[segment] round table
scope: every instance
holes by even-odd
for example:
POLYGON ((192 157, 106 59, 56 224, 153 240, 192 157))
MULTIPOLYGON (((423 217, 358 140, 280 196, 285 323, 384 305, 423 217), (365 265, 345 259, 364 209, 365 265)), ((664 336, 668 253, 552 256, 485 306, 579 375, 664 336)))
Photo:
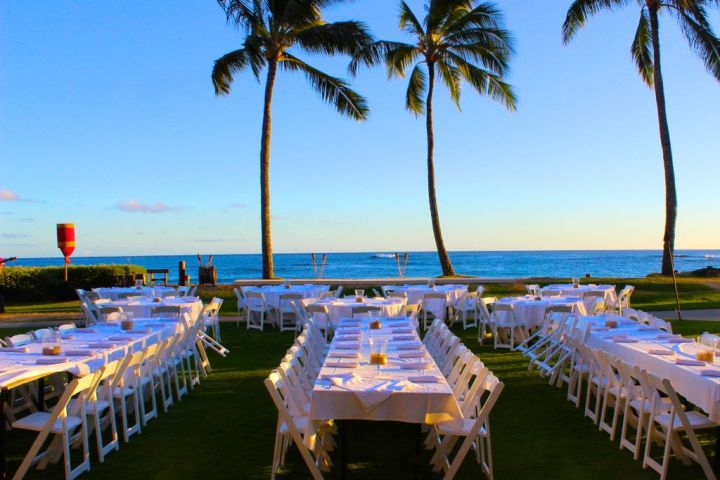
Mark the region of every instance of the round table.
POLYGON ((242 287, 243 293, 254 292, 263 293, 267 305, 276 309, 280 307, 280 296, 284 294, 301 294, 305 299, 312 298, 316 298, 320 297, 322 293, 329 291, 329 285, 322 285, 309 284, 305 285, 292 285, 288 288, 281 285, 276 285, 256 287, 242 287))
MULTIPOLYGON (((572 310, 571 313, 576 315, 583 316, 587 315, 586 307, 581 298, 577 297, 547 297, 536 301, 534 297, 528 296, 523 297, 514 297, 504 298, 498 301, 497 304, 512 304, 515 312, 516 325, 524 328, 529 329, 542 325, 545 317, 546 306, 570 306, 572 310)), ((504 315, 506 312, 498 312, 494 315, 504 315)))
POLYGON ((585 303, 586 309, 592 308, 593 299, 591 298, 586 302, 584 298, 585 294, 591 291, 603 292, 605 302, 609 305, 613 305, 617 304, 617 299, 616 287, 613 285, 601 285, 591 284, 579 285, 576 289, 570 284, 553 284, 542 287, 541 290, 543 295, 558 295, 566 297, 582 297, 585 303))
POLYGON ((139 296, 152 298, 159 297, 163 298, 164 297, 175 295, 178 291, 172 287, 158 286, 154 287, 144 286, 142 287, 123 287, 95 288, 91 290, 98 294, 102 298, 113 300, 118 300, 122 294, 130 294, 134 296, 139 296))
POLYGON ((307 306, 312 305, 320 305, 327 306, 329 311, 331 323, 336 326, 342 318, 352 318, 352 307, 369 306, 378 307, 381 309, 378 315, 384 317, 401 317, 405 316, 405 303, 404 299, 398 298, 390 298, 384 299, 380 297, 376 298, 366 298, 361 302, 357 302, 356 297, 352 296, 338 299, 307 299, 302 302, 307 306))
POLYGON ((383 289, 407 294, 407 304, 417 304, 422 300, 426 294, 439 293, 444 293, 446 297, 445 302, 435 299, 429 299, 426 303, 425 307, 428 311, 432 312, 435 317, 444 320, 446 313, 446 307, 454 305, 458 302, 467 291, 467 286, 461 285, 437 285, 434 287, 430 287, 423 285, 405 285, 401 286, 384 286, 383 289))
POLYGON ((132 312, 134 319, 143 318, 151 318, 152 307, 161 306, 174 306, 179 305, 181 314, 188 312, 193 321, 198 318, 203 306, 202 301, 196 297, 179 297, 181 298, 163 299, 158 303, 150 299, 135 300, 124 299, 112 301, 99 306, 114 306, 121 307, 124 312, 132 312))

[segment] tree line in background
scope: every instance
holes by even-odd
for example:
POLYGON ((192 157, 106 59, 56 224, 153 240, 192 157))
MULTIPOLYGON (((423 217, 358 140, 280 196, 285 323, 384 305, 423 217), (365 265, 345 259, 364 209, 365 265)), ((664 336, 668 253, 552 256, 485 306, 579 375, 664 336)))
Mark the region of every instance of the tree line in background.
MULTIPOLYGON (((501 10, 493 3, 474 0, 425 0, 424 15, 419 18, 403 0, 399 5, 399 28, 409 36, 408 43, 375 39, 365 23, 355 20, 326 23, 321 11, 330 5, 344 3, 352 0, 217 0, 229 23, 239 28, 244 34, 242 47, 216 59, 212 72, 212 80, 216 95, 229 95, 234 75, 249 68, 258 80, 265 70, 265 85, 260 154, 262 268, 264 279, 274 278, 270 216, 270 183, 271 109, 274 85, 278 71, 302 73, 313 88, 342 115, 361 121, 367 119, 368 109, 366 99, 352 89, 346 81, 316 69, 289 51, 298 49, 310 54, 345 55, 350 59, 348 70, 353 77, 360 67, 370 67, 384 63, 389 77, 404 77, 411 67, 405 101, 406 108, 417 116, 425 114, 427 142, 427 174, 430 215, 440 264, 444 276, 455 275, 442 235, 436 197, 433 116, 433 95, 438 79, 449 89, 450 97, 459 108, 462 83, 467 84, 480 95, 487 96, 514 111, 517 97, 506 80, 513 51, 513 35, 505 28, 501 10)), ((640 11, 640 20, 631 48, 631 54, 645 83, 654 89, 656 100, 666 188, 666 220, 663 241, 662 275, 671 275, 677 213, 677 199, 673 161, 661 68, 659 25, 660 14, 675 17, 690 46, 702 60, 713 77, 720 81, 720 40, 715 35, 708 19, 707 7, 720 6, 720 0, 574 0, 570 5, 562 30, 562 38, 566 45, 594 14, 636 4, 640 11)))

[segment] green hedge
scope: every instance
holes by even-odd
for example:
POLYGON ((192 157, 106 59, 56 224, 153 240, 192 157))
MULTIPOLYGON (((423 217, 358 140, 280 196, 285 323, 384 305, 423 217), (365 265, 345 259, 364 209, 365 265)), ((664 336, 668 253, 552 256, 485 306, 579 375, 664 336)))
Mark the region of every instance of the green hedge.
POLYGON ((89 289, 99 287, 108 287, 116 284, 118 276, 129 274, 139 274, 146 273, 146 268, 135 265, 97 265, 95 266, 70 266, 68 270, 68 282, 64 281, 64 267, 6 267, 0 275, 0 286, 3 286, 5 299, 8 304, 30 302, 72 300, 78 298, 74 290, 78 288, 89 289))

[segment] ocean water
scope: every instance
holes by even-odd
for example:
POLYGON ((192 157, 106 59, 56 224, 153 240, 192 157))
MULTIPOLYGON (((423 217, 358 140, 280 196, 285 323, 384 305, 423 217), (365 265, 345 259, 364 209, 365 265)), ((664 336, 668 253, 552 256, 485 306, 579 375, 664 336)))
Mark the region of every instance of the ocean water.
MULTIPOLYGON (((574 277, 589 274, 595 277, 641 277, 660 270, 661 251, 645 250, 628 251, 503 251, 451 252, 450 256, 457 273, 487 278, 554 277, 574 277)), ((323 278, 365 278, 398 277, 398 269, 392 252, 365 252, 361 253, 328 253, 323 278)), ((198 279, 196 255, 174 255, 170 256, 150 256, 72 257, 72 265, 116 264, 131 263, 150 268, 169 268, 171 281, 177 281, 178 262, 185 259, 192 282, 198 279)), ((237 279, 261 278, 261 254, 226 254, 215 255, 213 263, 217 268, 219 283, 231 283, 237 279)), ((275 276, 289 278, 314 278, 314 273, 310 254, 274 254, 275 276)), ((680 271, 696 270, 710 265, 720 267, 720 250, 678 250, 675 255, 676 269, 680 271)), ((435 252, 410 252, 405 273, 405 277, 424 277, 439 276, 441 272, 435 252)), ((64 262, 59 258, 19 258, 12 266, 61 266, 64 262)))

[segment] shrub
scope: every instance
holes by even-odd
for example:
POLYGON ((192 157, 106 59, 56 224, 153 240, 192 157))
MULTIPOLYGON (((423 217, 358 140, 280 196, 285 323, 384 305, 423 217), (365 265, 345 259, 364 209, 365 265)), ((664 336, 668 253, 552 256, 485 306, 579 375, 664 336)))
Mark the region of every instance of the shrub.
POLYGON ((99 287, 108 287, 116 284, 118 276, 130 274, 139 274, 146 273, 146 268, 135 265, 97 265, 95 266, 70 266, 68 270, 68 282, 64 280, 64 267, 6 267, 0 275, 0 284, 4 289, 5 298, 8 303, 72 300, 77 298, 75 288, 89 289, 99 287))

